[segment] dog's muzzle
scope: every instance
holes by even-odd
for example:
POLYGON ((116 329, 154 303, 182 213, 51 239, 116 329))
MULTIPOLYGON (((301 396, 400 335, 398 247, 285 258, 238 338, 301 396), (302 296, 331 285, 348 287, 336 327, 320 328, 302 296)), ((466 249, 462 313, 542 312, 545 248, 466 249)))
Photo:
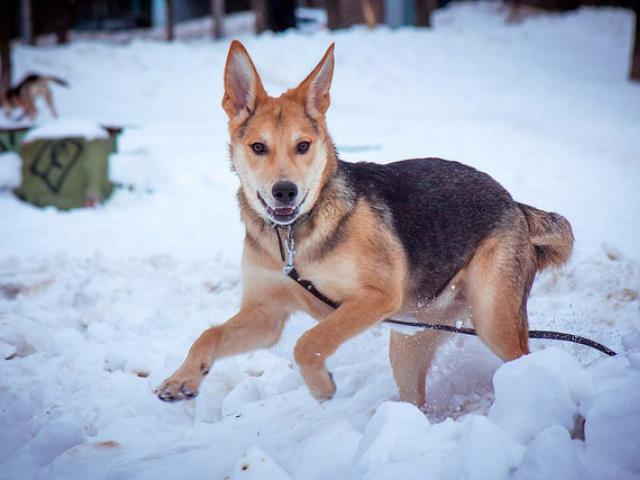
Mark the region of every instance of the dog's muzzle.
POLYGON ((303 201, 296 205, 280 205, 273 207, 267 203, 259 192, 257 194, 258 198, 272 221, 280 225, 285 226, 291 224, 298 218, 300 211, 300 207, 306 198, 306 195, 303 201))

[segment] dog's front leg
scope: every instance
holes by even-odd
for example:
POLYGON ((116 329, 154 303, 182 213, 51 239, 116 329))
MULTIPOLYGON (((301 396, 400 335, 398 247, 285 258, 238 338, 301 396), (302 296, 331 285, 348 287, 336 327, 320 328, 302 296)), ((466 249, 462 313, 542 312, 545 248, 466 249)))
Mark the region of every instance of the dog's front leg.
POLYGON ((319 400, 326 400, 332 398, 336 389, 332 376, 325 366, 325 360, 336 351, 341 344, 377 323, 387 316, 393 314, 400 307, 400 302, 387 292, 383 292, 377 289, 371 289, 366 294, 348 300, 316 326, 307 331, 298 341, 294 350, 294 358, 312 395, 319 400))
POLYGON ((238 314, 225 323, 205 330, 193 344, 183 364, 155 390, 157 396, 164 401, 174 401, 192 398, 198 395, 198 390, 203 378, 209 371, 215 359, 271 346, 278 340, 287 317, 290 314, 277 306, 256 305, 258 306, 243 306, 238 314))

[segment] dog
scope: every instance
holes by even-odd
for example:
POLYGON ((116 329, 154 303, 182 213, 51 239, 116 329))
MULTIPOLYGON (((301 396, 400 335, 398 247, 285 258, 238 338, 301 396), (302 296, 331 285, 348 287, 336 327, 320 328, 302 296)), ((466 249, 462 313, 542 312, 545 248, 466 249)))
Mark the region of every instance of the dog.
POLYGON ((2 107, 7 118, 10 118, 15 109, 22 109, 22 115, 15 120, 19 121, 28 116, 31 121, 35 120, 38 113, 36 105, 36 101, 38 97, 43 97, 50 111, 54 118, 58 117, 49 84, 54 83, 67 88, 69 85, 67 81, 54 76, 46 76, 35 74, 29 74, 13 87, 8 89, 2 98, 2 107))
MULTIPOLYGON (((331 399, 337 388, 324 362, 346 341, 394 314, 408 314, 419 320, 452 324, 463 316, 469 316, 481 339, 505 362, 528 354, 527 300, 536 272, 566 262, 573 249, 572 227, 564 217, 516 202, 508 192, 488 175, 460 163, 435 158, 413 159, 388 164, 350 163, 339 159, 328 132, 325 115, 330 105, 330 86, 334 69, 333 43, 315 69, 296 87, 275 98, 267 94, 251 58, 241 43, 232 41, 226 62, 222 106, 228 117, 231 164, 241 183, 236 197, 246 229, 242 262, 243 292, 240 311, 225 323, 205 330, 193 344, 181 366, 155 390, 160 400, 173 401, 196 397, 200 383, 216 359, 273 345, 279 339, 284 323, 293 312, 303 311, 320 321, 299 338, 292 353, 310 393, 319 400, 331 399), (313 282, 317 290, 340 305, 335 310, 283 274, 280 229, 295 243, 295 265, 300 276, 313 282)), ((391 331, 389 354, 400 399, 421 406, 425 404, 425 381, 433 356, 446 334, 422 330, 412 335, 391 331)))

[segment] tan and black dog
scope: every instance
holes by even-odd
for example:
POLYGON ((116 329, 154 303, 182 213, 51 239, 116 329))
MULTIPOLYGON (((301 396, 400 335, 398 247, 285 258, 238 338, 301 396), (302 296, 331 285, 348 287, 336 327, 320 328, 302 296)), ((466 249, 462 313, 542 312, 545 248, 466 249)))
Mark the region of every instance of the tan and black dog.
MULTIPOLYGON (((409 314, 422 321, 432 320, 450 324, 459 318, 470 317, 482 340, 505 361, 528 353, 527 299, 536 271, 565 262, 572 252, 573 237, 569 223, 561 216, 517 203, 504 188, 487 175, 463 164, 434 158, 407 160, 389 164, 349 163, 338 159, 324 119, 330 103, 329 90, 334 67, 333 44, 319 64, 300 85, 277 98, 268 96, 245 48, 236 40, 230 46, 224 78, 225 90, 222 105, 229 118, 231 160, 242 184, 237 196, 246 232, 242 265, 243 295, 240 311, 224 324, 207 329, 193 344, 183 365, 155 390, 161 400, 171 401, 194 397, 215 359, 273 345, 277 341, 287 318, 295 311, 304 311, 320 321, 297 341, 293 356, 311 393, 318 399, 330 399, 337 388, 324 363, 344 342, 394 314, 409 314), (295 265, 301 277, 312 281, 320 292, 341 305, 335 311, 284 275, 274 224, 292 230, 296 250, 295 265)), ((401 399, 423 405, 426 373, 443 333, 421 331, 412 336, 391 332, 390 356, 401 399)))
POLYGON ((34 74, 29 74, 13 87, 9 89, 2 97, 1 101, 4 112, 7 117, 11 116, 14 109, 22 109, 22 115, 15 120, 20 120, 26 116, 31 120, 35 120, 37 116, 37 110, 36 101, 39 96, 43 97, 53 117, 57 118, 58 116, 53 100, 53 96, 49 86, 52 82, 68 88, 68 82, 57 77, 51 76, 45 76, 34 74))

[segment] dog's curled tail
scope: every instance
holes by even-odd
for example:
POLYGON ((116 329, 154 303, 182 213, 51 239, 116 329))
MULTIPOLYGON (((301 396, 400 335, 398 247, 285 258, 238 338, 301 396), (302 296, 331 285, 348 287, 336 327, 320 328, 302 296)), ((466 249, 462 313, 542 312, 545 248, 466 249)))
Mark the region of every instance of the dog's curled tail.
POLYGON ((45 80, 53 82, 61 86, 68 88, 69 86, 69 82, 59 77, 53 76, 47 76, 43 77, 45 80))
POLYGON ((567 219, 556 213, 543 211, 527 205, 518 203, 518 205, 525 216, 529 229, 530 237, 536 251, 538 264, 538 270, 540 271, 552 266, 559 266, 565 263, 569 258, 573 249, 574 238, 571 226, 567 219))

